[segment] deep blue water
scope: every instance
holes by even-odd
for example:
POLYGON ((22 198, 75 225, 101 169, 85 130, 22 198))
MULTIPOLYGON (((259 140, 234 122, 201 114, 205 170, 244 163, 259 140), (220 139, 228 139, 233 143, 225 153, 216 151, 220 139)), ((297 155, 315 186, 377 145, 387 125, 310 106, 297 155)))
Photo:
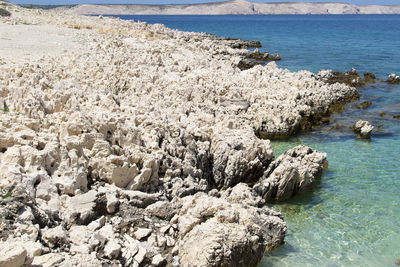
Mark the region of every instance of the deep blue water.
MULTIPOLYGON (((272 142, 277 155, 298 144, 304 144, 328 153, 329 169, 324 174, 321 181, 313 192, 273 206, 284 214, 288 227, 285 245, 270 253, 266 254, 260 266, 394 266, 394 262, 400 258, 400 120, 393 119, 393 115, 400 115, 400 86, 380 82, 360 89, 361 101, 368 100, 372 102, 372 106, 365 110, 354 108, 355 103, 349 103, 343 113, 334 115, 330 124, 313 130, 283 142, 272 142), (374 132, 371 141, 358 140, 348 128, 359 119, 366 119, 376 126, 382 126, 382 130, 374 132), (338 130, 330 130, 334 125, 338 130)), ((321 69, 330 69, 342 71, 355 67, 360 72, 369 71, 384 79, 390 73, 400 74, 400 15, 295 15, 251 16, 233 15, 231 16, 120 16, 124 18, 163 24, 174 29, 212 33, 222 36, 262 41, 263 46, 262 50, 280 54, 283 59, 278 65, 293 71, 304 69, 317 72, 321 69)))
POLYGON ((361 71, 369 71, 381 76, 394 72, 400 73, 400 55, 398 51, 400 47, 400 15, 255 15, 226 15, 222 16, 186 15, 173 16, 165 15, 137 15, 133 16, 120 16, 121 18, 138 20, 150 23, 161 23, 173 29, 189 31, 212 33, 221 36, 262 41, 263 49, 271 53, 279 53, 283 58, 280 66, 294 70, 306 69, 315 72, 324 69, 344 70, 354 67, 361 71))

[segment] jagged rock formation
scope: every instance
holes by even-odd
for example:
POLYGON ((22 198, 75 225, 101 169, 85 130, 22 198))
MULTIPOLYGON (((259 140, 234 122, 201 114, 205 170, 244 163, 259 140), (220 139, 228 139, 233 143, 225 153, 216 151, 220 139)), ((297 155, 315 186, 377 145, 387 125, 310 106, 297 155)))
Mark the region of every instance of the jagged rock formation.
POLYGON ((240 0, 233 0, 229 1, 202 4, 182 5, 91 5, 85 4, 72 7, 62 8, 62 9, 72 13, 81 14, 172 14, 198 14, 205 15, 210 14, 214 15, 231 14, 400 14, 400 5, 387 6, 371 5, 355 5, 343 3, 318 3, 296 2, 272 3, 263 3, 240 0))
MULTIPOLYGON (((265 207, 262 199, 249 185, 268 182, 279 177, 278 170, 291 168, 290 175, 282 175, 282 179, 296 179, 294 193, 302 193, 320 175, 325 157, 307 148, 297 149, 274 162, 270 142, 259 137, 284 137, 313 126, 321 116, 329 114, 329 107, 354 96, 357 92, 355 88, 337 83, 329 85, 308 71, 292 72, 280 69, 273 63, 241 71, 236 65, 249 52, 244 48, 257 43, 217 38, 208 35, 170 30, 161 25, 150 25, 108 18, 75 16, 55 11, 26 10, 7 3, 11 16, 0 19, 0 31, 8 36, 0 45, 0 102, 3 108, 0 114, 0 196, 1 263, 18 266, 25 264, 52 266, 119 264, 130 266, 160 266, 177 264, 246 266, 257 264, 264 252, 283 243, 286 226, 280 214, 265 207), (49 51, 47 44, 58 40, 56 52, 49 51), (37 32, 41 34, 43 46, 36 45, 37 32)), ((286 198, 290 190, 284 190, 278 187, 286 198)), ((258 191, 264 198, 265 192, 258 191)))
POLYGON ((360 137, 365 139, 369 139, 374 128, 368 121, 359 120, 353 127, 353 130, 356 135, 360 137))
POLYGON ((266 200, 279 200, 286 199, 305 192, 312 189, 318 178, 321 177, 323 169, 328 167, 327 166, 326 154, 317 151, 313 151, 311 148, 304 146, 299 146, 289 150, 271 163, 269 167, 265 172, 259 183, 254 186, 254 190, 266 200))
POLYGON ((317 77, 325 82, 330 84, 341 83, 354 87, 363 87, 370 83, 376 82, 376 76, 372 73, 369 72, 365 72, 362 78, 355 68, 353 68, 349 71, 341 72, 335 72, 331 70, 324 70, 320 71, 317 75, 317 77))

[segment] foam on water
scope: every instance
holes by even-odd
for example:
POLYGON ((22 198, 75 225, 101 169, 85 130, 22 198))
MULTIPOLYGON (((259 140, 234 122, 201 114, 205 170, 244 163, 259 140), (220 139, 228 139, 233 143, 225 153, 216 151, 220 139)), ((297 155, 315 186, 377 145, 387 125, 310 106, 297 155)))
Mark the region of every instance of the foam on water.
MULTIPOLYGON (((360 89, 361 101, 372 101, 372 106, 365 110, 354 108, 354 103, 347 104, 343 114, 335 114, 330 124, 293 138, 284 142, 273 142, 274 150, 277 155, 298 144, 304 144, 328 153, 329 167, 314 191, 282 203, 276 203, 271 206, 283 213, 288 224, 288 229, 285 245, 266 255, 260 266, 392 266, 400 256, 400 120, 393 119, 393 115, 400 115, 400 86, 380 82, 360 89), (374 126, 382 125, 382 130, 373 133, 371 141, 356 139, 349 127, 359 119, 368 119, 374 126)), ((218 35, 262 41, 264 49, 272 53, 280 53, 283 58, 279 65, 294 71, 304 69, 316 72, 322 69, 332 69, 342 71, 355 67, 361 72, 368 71, 373 72, 382 79, 392 72, 400 74, 400 15, 383 15, 363 16, 345 15, 343 16, 121 16, 122 18, 146 21, 150 23, 162 23, 169 27, 182 30, 214 33, 218 35)))

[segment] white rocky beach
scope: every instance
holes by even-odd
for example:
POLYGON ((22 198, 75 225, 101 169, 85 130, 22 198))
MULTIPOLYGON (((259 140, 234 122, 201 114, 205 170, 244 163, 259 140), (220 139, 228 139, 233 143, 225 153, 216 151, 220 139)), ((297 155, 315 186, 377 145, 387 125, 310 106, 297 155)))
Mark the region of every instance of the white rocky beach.
POLYGON ((284 138, 322 123, 333 107, 357 96, 356 88, 339 83, 329 84, 323 81, 327 71, 317 75, 307 71, 293 72, 278 68, 274 62, 244 70, 238 68, 239 62, 249 53, 246 42, 219 38, 204 34, 183 32, 156 25, 105 17, 86 17, 55 10, 48 11, 23 8, 1 1, 0 7, 10 12, 11 16, 0 16, 0 189, 0 266, 99 266, 103 264, 127 266, 256 266, 265 252, 283 244, 286 230, 283 215, 267 207, 268 200, 282 200, 310 190, 327 166, 326 154, 300 145, 275 159, 269 138, 284 138))

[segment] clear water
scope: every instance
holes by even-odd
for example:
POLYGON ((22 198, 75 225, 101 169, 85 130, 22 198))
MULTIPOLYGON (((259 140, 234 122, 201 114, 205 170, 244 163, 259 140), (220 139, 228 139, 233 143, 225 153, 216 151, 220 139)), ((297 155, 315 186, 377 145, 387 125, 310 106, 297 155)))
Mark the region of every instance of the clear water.
MULTIPOLYGON (((314 191, 285 202, 272 206, 283 213, 288 224, 288 229, 285 245, 264 256, 260 266, 393 266, 400 255, 400 120, 393 119, 393 115, 400 115, 400 87, 380 82, 360 89, 361 101, 368 100, 372 102, 372 106, 365 110, 353 108, 356 103, 349 103, 342 114, 334 114, 331 124, 313 130, 284 142, 273 142, 276 156, 297 144, 304 144, 328 153, 329 167, 314 191), (377 126, 382 126, 382 130, 374 133, 371 141, 357 140, 348 127, 359 119, 367 119, 377 126), (387 116, 380 116, 384 111, 387 116)), ((382 79, 392 72, 400 74, 400 15, 379 15, 305 16, 294 16, 120 16, 125 19, 131 19, 164 24, 168 27, 181 30, 214 33, 221 36, 234 37, 261 41, 264 49, 272 53, 279 53, 284 59, 277 65, 294 71, 304 69, 316 72, 322 69, 332 69, 342 71, 355 67, 361 72, 366 71, 372 72, 382 79)))

